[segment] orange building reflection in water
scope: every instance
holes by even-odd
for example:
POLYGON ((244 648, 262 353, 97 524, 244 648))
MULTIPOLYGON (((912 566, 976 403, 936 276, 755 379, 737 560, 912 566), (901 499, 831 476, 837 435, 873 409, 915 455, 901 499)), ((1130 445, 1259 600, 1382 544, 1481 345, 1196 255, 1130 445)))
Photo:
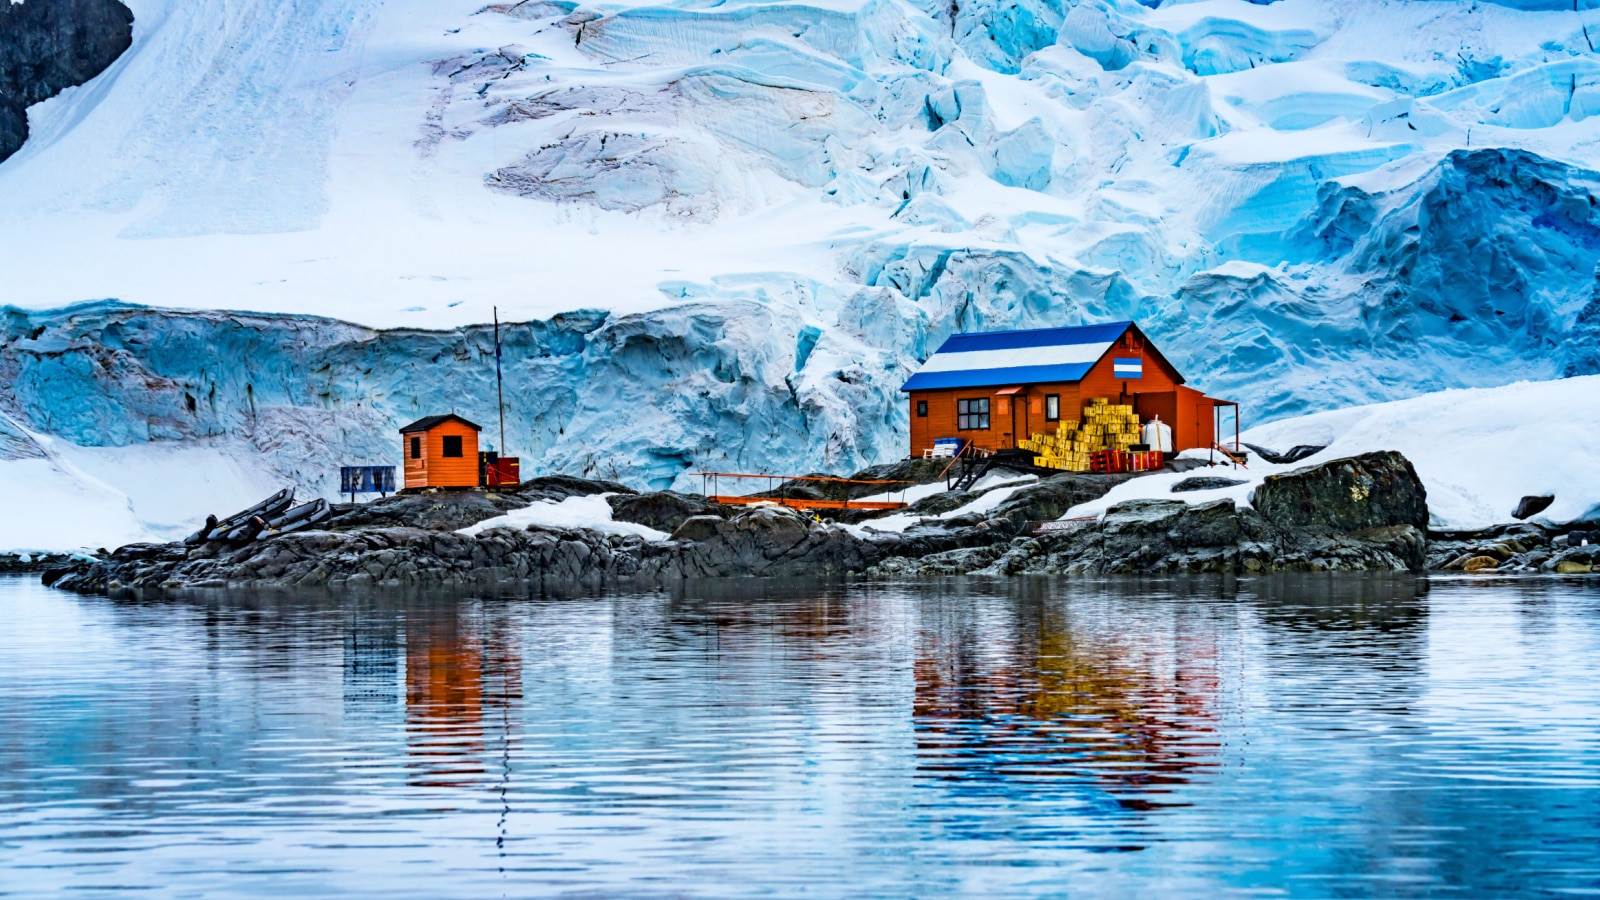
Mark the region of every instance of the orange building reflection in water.
POLYGON ((1215 640, 1173 633, 1102 640, 1077 636, 1057 617, 1048 616, 1035 627, 1019 627, 1009 635, 923 633, 919 639, 914 706, 920 770, 955 779, 1049 780, 1074 779, 1102 786, 1125 808, 1149 809, 1164 805, 1159 796, 1211 763, 1221 745, 1216 737, 1220 680, 1215 640))
POLYGON ((465 611, 409 622, 406 631, 406 726, 412 785, 438 787, 463 787, 503 778, 514 737, 514 714, 522 700, 520 636, 505 622, 463 621, 469 614, 465 611))

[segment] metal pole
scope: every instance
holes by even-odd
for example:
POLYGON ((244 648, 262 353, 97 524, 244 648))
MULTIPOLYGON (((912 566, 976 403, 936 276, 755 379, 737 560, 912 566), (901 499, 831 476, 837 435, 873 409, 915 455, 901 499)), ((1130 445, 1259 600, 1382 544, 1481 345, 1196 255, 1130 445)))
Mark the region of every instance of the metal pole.
MULTIPOLYGON (((497 409, 499 417, 499 454, 503 456, 505 451, 503 400, 503 383, 501 369, 501 347, 498 324, 498 317, 497 306, 493 307, 494 315, 494 332, 497 386, 497 409)), ((497 486, 500 480, 497 465, 495 482, 497 486)))

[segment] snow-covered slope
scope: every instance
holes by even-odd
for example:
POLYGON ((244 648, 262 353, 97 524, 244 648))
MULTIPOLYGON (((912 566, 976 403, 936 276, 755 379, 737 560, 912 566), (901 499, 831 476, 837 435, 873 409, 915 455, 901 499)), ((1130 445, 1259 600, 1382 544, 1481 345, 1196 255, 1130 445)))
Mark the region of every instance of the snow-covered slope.
POLYGON ((1267 476, 1331 460, 1382 450, 1398 450, 1411 460, 1426 488, 1431 525, 1444 529, 1470 529, 1511 521, 1511 512, 1525 495, 1554 495, 1555 501, 1534 520, 1543 522, 1600 521, 1600 403, 1600 375, 1550 381, 1517 383, 1496 388, 1448 390, 1393 402, 1355 407, 1284 419, 1246 431, 1241 441, 1281 452, 1298 445, 1322 446, 1326 449, 1296 463, 1276 465, 1253 456, 1247 466, 1187 473, 1164 473, 1122 484, 1101 499, 1069 510, 1067 517, 1096 515, 1115 503, 1137 498, 1174 498, 1198 503, 1227 497, 1246 505, 1254 486, 1267 476), (1238 486, 1172 494, 1170 486, 1190 476, 1216 474, 1241 481, 1238 486))
POLYGON ((482 324, 496 305, 527 334, 525 377, 508 399, 518 451, 533 472, 593 465, 639 484, 668 484, 696 466, 734 459, 744 468, 845 470, 901 452, 906 417, 895 390, 901 375, 953 331, 1137 318, 1196 384, 1244 402, 1247 423, 1422 392, 1600 372, 1600 220, 1594 143, 1600 138, 1600 13, 1590 1, 1317 0, 1160 2, 1048 0, 596 3, 453 0, 242 0, 224 5, 133 0, 134 46, 103 74, 30 110, 31 140, 0 167, 0 299, 13 307, 0 361, 19 377, 0 388, 0 409, 30 431, 94 447, 205 439, 325 490, 334 464, 385 459, 395 424, 450 405, 489 418, 482 324), (255 310, 275 316, 186 316, 39 312, 106 297, 167 308, 255 310), (560 335, 558 352, 530 336, 560 335))

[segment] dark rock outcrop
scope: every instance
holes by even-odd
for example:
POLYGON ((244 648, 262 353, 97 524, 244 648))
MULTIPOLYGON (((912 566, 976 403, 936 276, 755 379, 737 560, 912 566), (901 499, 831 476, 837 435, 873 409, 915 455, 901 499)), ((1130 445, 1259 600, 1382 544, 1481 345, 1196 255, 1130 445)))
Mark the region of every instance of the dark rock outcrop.
POLYGON ((1136 500, 1112 507, 1102 520, 1069 530, 1036 537, 1020 536, 998 551, 990 547, 981 552, 945 552, 918 559, 900 557, 885 560, 872 573, 886 576, 977 573, 997 575, 1034 574, 1254 573, 1285 571, 1363 570, 1414 571, 1424 568, 1425 534, 1411 526, 1365 529, 1358 532, 1312 534, 1281 529, 1251 509, 1238 509, 1230 499, 1194 505, 1174 500, 1136 500))
POLYGON ((180 544, 141 544, 122 547, 109 558, 61 576, 55 586, 82 592, 104 592, 133 588, 215 587, 240 585, 301 587, 376 584, 466 584, 526 581, 550 590, 586 589, 607 585, 657 586, 692 578, 745 576, 784 577, 841 575, 864 570, 880 552, 872 541, 861 541, 839 526, 815 523, 787 509, 763 507, 742 511, 730 519, 697 516, 688 522, 710 524, 696 539, 654 543, 632 536, 607 535, 585 529, 495 528, 474 535, 407 527, 386 527, 344 532, 303 532, 237 547, 214 544, 189 549, 180 544))
POLYGON ((1194 476, 1180 481, 1174 484, 1171 489, 1173 493, 1178 493, 1218 489, 1236 486, 1246 483, 1244 481, 1216 476, 1194 476))
POLYGON ((607 499, 616 520, 640 524, 671 534, 692 517, 709 517, 722 518, 727 515, 727 507, 710 501, 703 497, 668 491, 641 494, 615 494, 607 499))
POLYGON ((526 481, 509 491, 526 502, 541 500, 559 501, 574 496, 587 496, 599 493, 630 495, 637 494, 635 490, 616 482, 565 475, 539 476, 526 481))
MULTIPOLYGON (((1089 473, 1062 473, 1019 487, 991 515, 1003 516, 1014 524, 1058 518, 1072 506, 1104 496, 1112 487, 1139 476, 1133 473, 1095 474, 1089 473)), ((982 494, 976 491, 952 491, 938 493, 920 500, 905 509, 905 513, 924 516, 934 516, 968 505, 982 494)), ((870 518, 863 523, 870 526, 870 518)))
POLYGON ((1266 478, 1253 494, 1252 504, 1263 517, 1282 528, 1323 532, 1352 532, 1373 528, 1408 526, 1425 532, 1428 517, 1425 489, 1409 460, 1395 451, 1382 451, 1329 462, 1266 478))
POLYGON ((1451 571, 1462 570, 1471 559, 1486 557, 1496 560, 1499 571, 1534 571, 1553 554, 1552 535, 1537 525, 1515 524, 1468 532, 1431 532, 1426 564, 1429 569, 1451 571))
POLYGON ((1524 520, 1545 510, 1554 502, 1554 495, 1530 495, 1522 497, 1511 514, 1514 519, 1524 520))
POLYGON ((472 491, 440 491, 420 494, 399 494, 362 504, 338 504, 333 507, 334 516, 325 529, 338 532, 369 528, 413 527, 437 531, 451 531, 466 527, 528 505, 527 501, 506 494, 491 494, 472 491))
POLYGON ((0 553, 0 575, 42 572, 63 567, 69 566, 78 555, 67 553, 0 553))
POLYGON ((1263 459, 1274 464, 1287 464, 1298 462, 1326 449, 1326 445, 1296 445, 1287 451, 1281 453, 1250 443, 1243 445, 1253 451, 1263 459))
MULTIPOLYGON (((245 545, 136 544, 54 576, 61 587, 91 593, 137 588, 528 582, 553 593, 607 586, 658 587, 689 578, 868 575, 883 578, 937 574, 1255 572, 1337 570, 1419 570, 1427 549, 1422 487, 1403 456, 1379 453, 1278 475, 1268 496, 1271 511, 1237 507, 1230 499, 1192 505, 1176 500, 1142 500, 1117 504, 1102 519, 1065 523, 1065 529, 1035 536, 1029 523, 1059 519, 1072 506, 1097 498, 1134 475, 1061 475, 1018 487, 988 512, 924 519, 899 534, 818 521, 809 514, 774 506, 727 508, 677 494, 623 495, 608 483, 570 479, 523 486, 528 495, 608 493, 614 510, 670 533, 670 540, 653 541, 583 529, 500 527, 469 535, 454 530, 526 504, 529 498, 471 492, 407 495, 342 511, 329 530, 291 534, 245 545)), ((1562 557, 1567 572, 1588 564, 1587 547, 1562 557)), ((1527 548, 1508 544, 1507 559, 1527 548)))
POLYGON ((133 16, 129 8, 116 0, 28 0, 24 3, 0 2, 0 162, 21 148, 28 135, 26 108, 94 77, 116 60, 131 44, 133 16))
MULTIPOLYGON (((1101 520, 1039 536, 1019 535, 998 552, 991 546, 951 548, 917 556, 897 555, 877 564, 872 573, 883 576, 976 572, 998 575, 1063 572, 1089 574, 1207 572, 1237 573, 1338 570, 1423 570, 1427 560, 1425 492, 1409 462, 1398 453, 1375 453, 1298 470, 1271 479, 1256 491, 1256 509, 1240 509, 1229 499, 1194 505, 1177 500, 1135 500, 1112 506, 1101 520), (1267 495, 1268 510, 1260 508, 1263 490, 1267 495)), ((999 515, 988 524, 999 525, 999 515)))
POLYGON ((1600 563, 1600 535, 1583 529, 1566 529, 1535 523, 1522 522, 1500 525, 1473 531, 1443 531, 1430 533, 1427 556, 1428 569, 1495 574, 1584 574, 1596 571, 1596 565, 1600 563), (1494 563, 1491 567, 1484 560, 1494 563))
POLYGON ((494 492, 438 490, 400 494, 362 504, 339 504, 334 507, 335 516, 325 530, 340 531, 379 527, 410 527, 439 531, 454 531, 526 506, 533 502, 546 500, 558 502, 569 497, 607 493, 626 497, 636 494, 632 489, 612 482, 557 475, 531 479, 516 487, 494 492))

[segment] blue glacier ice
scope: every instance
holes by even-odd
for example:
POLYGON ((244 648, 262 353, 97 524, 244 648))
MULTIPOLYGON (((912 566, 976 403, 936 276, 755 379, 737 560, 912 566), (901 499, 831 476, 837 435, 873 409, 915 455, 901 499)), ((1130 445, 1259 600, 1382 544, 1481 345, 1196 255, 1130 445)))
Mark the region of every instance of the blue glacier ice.
MULTIPOLYGON (((694 486, 697 469, 844 472, 904 454, 907 419, 898 385, 953 332, 1136 318, 1196 385, 1244 404, 1247 423, 1442 389, 1600 372, 1600 178, 1594 148, 1600 147, 1600 2, 1394 3, 1085 0, 500 4, 427 13, 456 29, 447 48, 374 0, 354 0, 231 16, 150 1, 140 44, 105 76, 37 111, 36 142, 0 167, 0 223, 14 237, 65 209, 124 217, 87 256, 135 242, 152 255, 189 236, 196 256, 220 247, 248 263, 284 236, 305 233, 346 250, 351 195, 407 198, 388 239, 420 227, 442 237, 552 257, 563 288, 495 281, 484 293, 540 295, 539 314, 505 328, 506 442, 530 474, 565 471, 653 487, 694 486), (645 301, 584 290, 588 271, 633 265, 627 250, 654 230, 678 237, 692 259, 661 268, 645 301), (182 45, 195 53, 158 56, 177 81, 152 94, 173 114, 131 105, 127 78, 158 78, 157 49, 182 45), (81 161, 90 137, 111 134, 129 164, 102 178, 81 161), (615 255, 561 258, 568 231, 619 236, 615 255), (411 78, 426 89, 385 104, 361 87, 411 78), (363 57, 365 42, 391 32, 410 36, 363 57), (402 140, 362 144, 389 128, 402 140)), ((451 408, 497 432, 488 326, 374 328, 336 308, 252 314, 221 287, 211 303, 163 303, 138 279, 146 305, 105 301, 64 307, 6 293, 0 375, 0 458, 32 454, 25 430, 90 447, 226 439, 315 490, 330 492, 335 464, 390 460, 399 423, 451 408)), ((261 283, 309 278, 318 256, 279 267, 239 265, 261 283)), ((441 278, 436 298, 395 308, 429 310, 472 293, 441 278)), ((414 278, 399 270, 374 272, 374 284, 414 278)))

